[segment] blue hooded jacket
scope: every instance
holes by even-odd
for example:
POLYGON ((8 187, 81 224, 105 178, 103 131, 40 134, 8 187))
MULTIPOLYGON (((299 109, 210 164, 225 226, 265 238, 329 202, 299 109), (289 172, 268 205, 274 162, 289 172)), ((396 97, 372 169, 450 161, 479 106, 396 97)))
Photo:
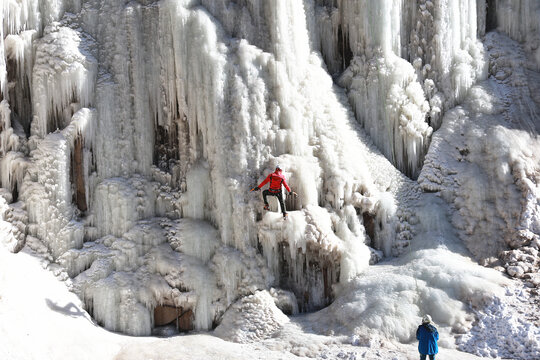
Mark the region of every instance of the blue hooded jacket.
POLYGON ((423 324, 418 327, 416 334, 416 338, 419 340, 418 349, 420 354, 427 355, 432 355, 438 353, 438 349, 437 340, 439 339, 439 335, 437 329, 433 325, 427 324, 423 324))

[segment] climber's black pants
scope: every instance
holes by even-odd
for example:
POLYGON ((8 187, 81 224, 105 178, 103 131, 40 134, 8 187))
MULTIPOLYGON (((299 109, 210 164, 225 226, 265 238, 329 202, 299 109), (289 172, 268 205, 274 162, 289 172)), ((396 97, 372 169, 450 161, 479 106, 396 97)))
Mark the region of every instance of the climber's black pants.
POLYGON ((286 214, 286 211, 285 206, 283 200, 283 196, 282 191, 276 192, 272 192, 268 189, 263 191, 263 198, 265 205, 269 205, 268 204, 267 196, 276 196, 279 202, 283 214, 286 214))

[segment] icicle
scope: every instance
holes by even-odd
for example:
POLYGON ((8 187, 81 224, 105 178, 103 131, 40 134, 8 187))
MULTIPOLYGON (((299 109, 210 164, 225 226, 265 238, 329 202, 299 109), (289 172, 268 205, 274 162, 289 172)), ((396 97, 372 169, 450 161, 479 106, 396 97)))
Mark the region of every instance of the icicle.
POLYGON ((9 104, 6 99, 0 102, 0 157, 4 156, 11 150, 16 150, 18 147, 18 137, 13 134, 13 129, 11 126, 11 110, 9 104))
POLYGON ((151 217, 155 214, 156 193, 155 189, 156 183, 151 183, 140 177, 134 177, 129 179, 119 178, 114 178, 108 179, 102 182, 96 187, 94 197, 93 207, 94 221, 93 225, 97 228, 101 236, 108 234, 120 236, 133 227, 138 220, 151 217))
POLYGON ((540 4, 534 0, 520 0, 516 1, 506 0, 496 0, 495 5, 497 24, 497 28, 507 34, 513 39, 525 43, 527 48, 534 51, 533 55, 538 70, 540 70, 540 4))
POLYGON ((71 186, 69 178, 70 148, 69 144, 61 133, 48 134, 39 144, 33 155, 36 166, 29 170, 30 174, 26 176, 21 191, 21 196, 27 204, 29 220, 35 226, 30 226, 30 234, 37 237, 46 243, 54 257, 57 257, 69 249, 81 247, 84 233, 84 228, 82 224, 74 220, 74 209, 71 202, 72 198, 71 186))
POLYGON ((81 107, 87 107, 93 103, 95 78, 97 74, 97 62, 87 53, 82 53, 80 45, 81 41, 79 33, 67 27, 52 26, 47 29, 43 38, 39 39, 36 49, 36 61, 34 66, 32 84, 32 93, 35 110, 35 119, 32 123, 32 133, 41 137, 57 128, 61 129, 68 125, 73 113, 81 107), (73 105, 75 109, 69 107, 73 105))

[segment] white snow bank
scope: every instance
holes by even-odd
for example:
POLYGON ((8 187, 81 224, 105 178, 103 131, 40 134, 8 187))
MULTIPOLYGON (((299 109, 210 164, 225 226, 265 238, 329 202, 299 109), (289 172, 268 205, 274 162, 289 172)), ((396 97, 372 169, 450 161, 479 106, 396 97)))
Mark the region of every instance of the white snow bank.
POLYGON ((2 344, 0 348, 0 355, 3 359, 18 360, 38 359, 59 360, 77 358, 82 360, 101 359, 112 359, 119 350, 124 340, 119 336, 108 332, 97 326, 85 311, 80 299, 68 290, 65 283, 57 280, 51 271, 44 269, 45 263, 41 264, 31 251, 24 250, 15 255, 7 252, 4 246, 0 246, 0 336, 2 344), (32 286, 23 286, 30 278, 33 282, 32 286))
MULTIPOLYGON (((474 303, 481 307, 493 294, 501 290, 497 287, 505 283, 500 275, 483 270, 466 258, 444 250, 427 250, 416 254, 408 265, 378 265, 366 272, 341 291, 337 299, 327 310, 323 310, 321 316, 331 319, 330 326, 340 332, 363 333, 371 331, 377 332, 388 338, 395 338, 403 342, 413 341, 416 328, 425 312, 431 314, 435 322, 456 332, 461 333, 470 330, 472 319, 466 304, 474 303)), ((448 347, 452 342, 448 340, 444 342, 448 347)))
MULTIPOLYGON (((39 258, 25 250, 16 255, 9 252, 2 245, 0 253, 0 336, 3 340, 0 355, 1 359, 20 360, 38 359, 43 360, 68 360, 76 358, 83 360, 142 360, 152 358, 176 360, 190 360, 207 358, 232 359, 262 358, 269 359, 293 359, 310 354, 321 359, 397 359, 402 360, 417 357, 416 345, 402 346, 377 343, 370 347, 363 343, 348 344, 337 337, 310 334, 309 324, 305 323, 300 327, 290 322, 285 324, 277 336, 255 344, 240 344, 229 342, 208 334, 177 336, 166 338, 124 336, 109 332, 96 325, 84 310, 79 298, 69 291, 65 285, 49 271, 42 269, 47 263, 40 262, 39 258), (29 277, 37 280, 33 287, 21 286, 29 277)), ((439 354, 449 360, 480 359, 473 355, 442 348, 439 354)))
POLYGON ((0 349, 0 358, 12 360, 67 360, 76 358, 82 360, 111 360, 115 359, 136 360, 155 358, 178 360, 192 360, 205 358, 236 359, 246 359, 254 356, 266 359, 297 359, 295 355, 285 352, 273 351, 259 345, 244 345, 228 342, 207 334, 184 336, 177 336, 164 339, 153 337, 137 337, 125 336, 110 332, 97 325, 84 309, 80 299, 66 288, 66 284, 46 268, 47 264, 34 253, 26 249, 15 255, 6 250, 3 244, 0 248, 0 338, 2 342, 0 349), (21 286, 29 279, 35 279, 33 286, 21 286))
POLYGON ((240 343, 258 342, 271 336, 290 320, 277 307, 271 295, 266 291, 258 291, 255 294, 242 298, 230 307, 224 315, 220 325, 215 329, 214 334, 224 339, 240 343))

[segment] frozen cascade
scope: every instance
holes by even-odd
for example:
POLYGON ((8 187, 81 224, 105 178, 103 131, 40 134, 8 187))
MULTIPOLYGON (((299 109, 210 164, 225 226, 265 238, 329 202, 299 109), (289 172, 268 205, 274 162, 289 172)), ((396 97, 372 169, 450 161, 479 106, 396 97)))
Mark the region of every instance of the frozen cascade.
POLYGON ((318 43, 331 72, 341 76, 340 83, 348 89, 349 98, 357 118, 386 157, 401 170, 415 179, 418 175, 428 146, 432 128, 437 129, 441 123, 441 115, 456 103, 461 101, 476 79, 483 79, 487 76, 482 46, 477 37, 477 22, 484 21, 486 11, 480 11, 477 17, 477 2, 468 0, 452 1, 439 0, 431 1, 420 0, 412 2, 399 0, 371 1, 342 1, 332 2, 317 0, 315 31, 319 38, 318 43))
MULTIPOLYGON (((6 67, 8 64, 8 59, 13 48, 9 42, 21 42, 28 43, 29 34, 36 32, 41 35, 45 27, 53 22, 58 20, 63 16, 65 11, 80 11, 81 7, 80 0, 63 0, 42 2, 33 0, 5 0, 0 7, 0 16, 2 23, 0 30, 0 92, 5 96, 8 92, 7 86, 9 81, 6 67)), ((26 73, 27 76, 31 76, 31 66, 24 72, 17 70, 21 74, 26 73)), ((20 101, 23 99, 15 99, 15 101, 20 101)), ((20 66, 19 60, 17 65, 20 66)))
MULTIPOLYGON (((78 166, 72 166, 72 153, 78 136, 90 136, 94 114, 91 110, 85 108, 73 115, 71 123, 61 131, 57 131, 49 134, 37 144, 37 148, 31 152, 32 165, 28 166, 21 189, 21 200, 27 204, 26 208, 30 223, 28 227, 28 233, 44 241, 55 259, 68 249, 82 246, 84 231, 83 223, 76 216, 76 208, 71 199, 80 195, 79 201, 86 203, 87 190, 78 186, 77 178, 81 177, 80 182, 88 184, 84 177, 85 173, 83 169, 77 172, 78 166), (74 178, 73 184, 70 179, 70 175, 74 178), (77 190, 71 187, 77 185, 77 190)), ((80 148, 81 156, 88 155, 88 146, 85 150, 80 148)), ((87 146, 91 145, 91 141, 86 141, 87 146)))
POLYGON ((531 57, 536 64, 536 70, 540 70, 540 2, 531 0, 511 1, 507 0, 498 0, 493 3, 495 9, 495 13, 496 25, 497 29, 507 34, 514 40, 525 43, 525 47, 531 53, 531 57))
POLYGON ((36 118, 32 123, 32 133, 42 137, 49 132, 66 127, 69 123, 73 114, 81 107, 87 107, 93 105, 94 81, 97 69, 97 64, 91 55, 85 52, 84 47, 90 40, 81 38, 81 33, 64 26, 54 24, 46 28, 42 38, 36 41, 36 60, 33 68, 32 79, 32 96, 36 118))
MULTIPOLYGON (((483 1, 463 0, 307 1, 217 0, 65 1, 9 0, 1 5, 0 55, 0 231, 10 234, 4 242, 16 252, 25 244, 59 266, 95 320, 108 329, 134 335, 151 335, 156 327, 176 323, 179 331, 211 329, 223 319, 221 330, 237 341, 253 341, 248 333, 229 330, 236 323, 253 323, 262 340, 288 323, 282 312, 310 311, 333 305, 313 315, 322 329, 350 335, 371 330, 407 343, 420 314, 428 308, 446 333, 467 331, 472 325, 471 306, 480 308, 508 284, 496 271, 480 267, 468 258, 467 251, 493 265, 500 249, 506 251, 499 260, 508 273, 532 279, 536 262, 528 262, 538 243, 538 162, 535 154, 537 125, 534 80, 539 73, 518 70, 528 56, 537 56, 534 34, 524 39, 513 27, 524 7, 534 10, 532 2, 521 1, 519 9, 497 1, 497 18, 512 14, 509 24, 501 20, 498 28, 524 43, 524 53, 511 61, 490 32, 483 38, 490 14, 483 1), (290 219, 283 223, 274 198, 269 212, 262 214, 260 194, 247 192, 279 163, 298 198, 285 196, 290 219), (267 314, 271 328, 249 320, 261 313, 267 314), (509 101, 496 102, 502 90, 509 101), (500 115, 507 104, 515 111, 500 115)), ((523 29, 536 29, 531 16, 523 29)))

